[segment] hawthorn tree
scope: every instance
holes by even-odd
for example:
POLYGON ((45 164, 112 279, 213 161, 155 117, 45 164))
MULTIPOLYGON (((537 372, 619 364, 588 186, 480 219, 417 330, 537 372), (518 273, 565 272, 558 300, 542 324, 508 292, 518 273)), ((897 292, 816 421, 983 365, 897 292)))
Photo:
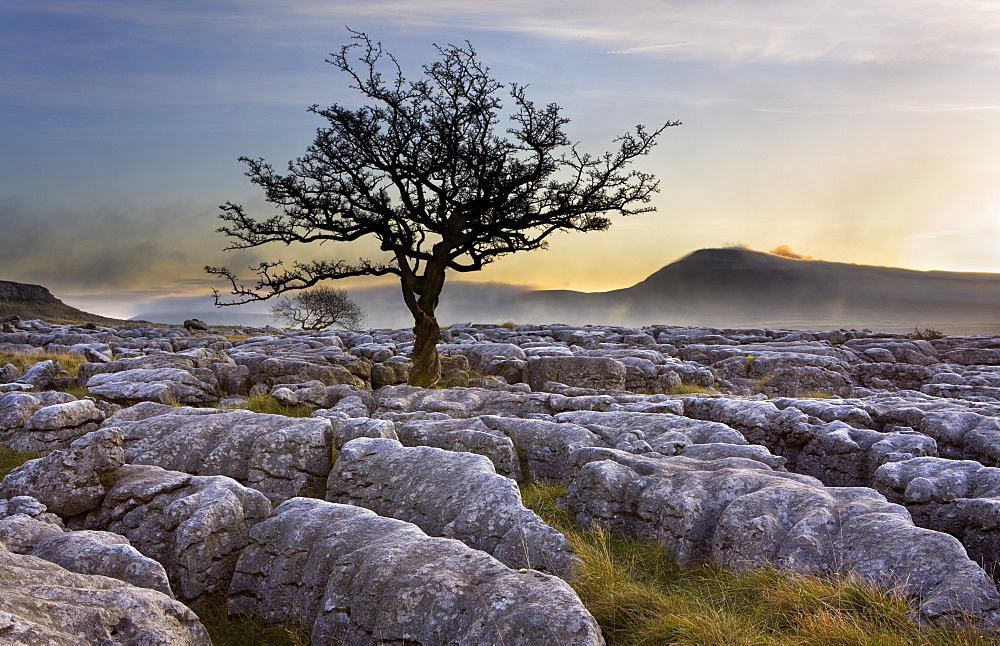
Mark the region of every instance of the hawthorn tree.
POLYGON ((300 292, 292 296, 281 296, 270 309, 271 313, 280 320, 299 326, 304 330, 320 330, 335 326, 347 329, 357 329, 363 322, 365 315, 359 306, 350 298, 346 290, 323 286, 300 292))
POLYGON ((393 275, 399 278, 404 302, 413 317, 415 338, 410 384, 430 386, 441 376, 436 346, 441 336, 435 313, 448 272, 475 272, 502 255, 545 248, 549 236, 558 231, 602 231, 610 226, 609 214, 629 215, 656 210, 647 204, 658 189, 656 177, 631 168, 632 161, 649 153, 662 131, 680 123, 672 120, 652 131, 640 125, 615 139, 617 150, 599 155, 583 154, 562 130, 568 122, 554 102, 540 107, 527 98, 525 85, 498 83, 470 44, 435 46, 438 56, 415 81, 404 77, 397 60, 364 33, 352 31, 352 41, 326 60, 350 78, 350 87, 362 96, 363 108, 311 106, 309 110, 327 120, 303 156, 288 164, 288 174, 280 173, 262 159, 239 158, 248 168, 246 175, 264 190, 266 200, 276 205, 276 214, 258 220, 230 201, 220 207, 225 225, 217 230, 232 239, 227 250, 255 248, 271 243, 349 242, 371 237, 379 243, 378 257, 349 261, 326 258, 305 262, 264 261, 255 267, 256 285, 246 286, 226 267, 205 267, 208 272, 230 280, 234 301, 223 302, 216 291, 217 306, 264 300, 289 291, 311 287, 326 279, 393 275), (505 117, 502 99, 506 95, 512 104, 505 117))

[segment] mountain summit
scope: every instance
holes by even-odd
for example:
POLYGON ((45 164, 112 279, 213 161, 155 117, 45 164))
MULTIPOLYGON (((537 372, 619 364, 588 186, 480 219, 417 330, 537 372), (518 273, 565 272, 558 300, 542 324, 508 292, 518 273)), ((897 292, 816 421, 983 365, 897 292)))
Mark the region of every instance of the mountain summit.
POLYGON ((800 260, 739 248, 698 250, 666 266, 630 288, 594 294, 566 291, 533 292, 527 299, 536 307, 544 303, 574 322, 584 315, 594 323, 702 325, 725 327, 868 328, 893 331, 913 331, 914 327, 939 327, 953 333, 1000 333, 1000 274, 914 270, 813 260, 800 260))

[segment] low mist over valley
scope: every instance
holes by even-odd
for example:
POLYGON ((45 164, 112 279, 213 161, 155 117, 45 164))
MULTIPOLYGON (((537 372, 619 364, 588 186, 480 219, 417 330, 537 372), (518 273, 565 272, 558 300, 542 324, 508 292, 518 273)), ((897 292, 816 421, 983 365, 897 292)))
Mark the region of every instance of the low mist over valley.
MULTIPOLYGON (((500 283, 479 283, 453 280, 446 284, 439 311, 440 323, 447 325, 464 321, 554 323, 639 326, 656 324, 728 327, 779 327, 803 329, 861 328, 907 333, 916 327, 938 329, 953 334, 1000 334, 1000 275, 988 273, 921 271, 794 258, 740 248, 701 249, 664 267, 636 285, 619 290, 591 293, 566 290, 540 290, 500 283)), ((155 300, 133 318, 172 324, 194 316, 213 324, 263 325, 272 321, 267 303, 217 308, 207 296, 155 300)), ((350 291, 350 295, 367 314, 366 327, 401 328, 413 325, 396 285, 392 284, 350 291)))

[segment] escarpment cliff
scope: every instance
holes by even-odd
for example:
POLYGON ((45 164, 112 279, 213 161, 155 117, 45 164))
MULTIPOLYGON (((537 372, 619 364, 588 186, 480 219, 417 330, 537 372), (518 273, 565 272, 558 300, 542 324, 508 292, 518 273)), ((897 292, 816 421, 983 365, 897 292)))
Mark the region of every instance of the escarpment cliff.
POLYGON ((44 286, 0 280, 0 317, 16 316, 23 319, 65 320, 70 321, 112 324, 120 321, 82 311, 67 305, 57 298, 44 286))

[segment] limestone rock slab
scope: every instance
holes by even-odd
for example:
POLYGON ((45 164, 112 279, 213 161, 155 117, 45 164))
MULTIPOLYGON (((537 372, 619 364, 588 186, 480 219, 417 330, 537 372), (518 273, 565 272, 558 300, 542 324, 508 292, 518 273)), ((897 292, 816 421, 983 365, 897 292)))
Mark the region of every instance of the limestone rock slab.
POLYGON ((517 484, 509 478, 497 474, 491 462, 483 456, 428 447, 405 447, 393 440, 364 438, 348 442, 339 453, 328 482, 326 500, 333 502, 362 506, 381 515, 414 523, 429 535, 455 538, 472 547, 490 553, 511 568, 532 568, 567 578, 578 561, 563 535, 547 525, 532 511, 523 506, 517 484))
POLYGON ((258 614, 271 622, 292 621, 311 630, 314 646, 397 644, 504 644, 508 646, 568 646, 604 644, 599 627, 566 582, 537 571, 520 572, 511 570, 492 557, 452 539, 429 537, 413 524, 381 517, 366 509, 298 497, 280 505, 271 518, 250 530, 254 542, 242 553, 229 593, 231 612, 258 614))
POLYGON ((195 614, 184 605, 155 590, 133 586, 114 578, 70 572, 51 562, 35 557, 0 550, 0 643, 34 646, 78 646, 82 644, 146 644, 162 646, 211 646, 209 636, 195 614))
POLYGON ((969 559, 958 539, 943 533, 915 527, 905 508, 889 503, 874 490, 863 488, 830 488, 807 476, 772 471, 762 464, 731 458, 710 463, 680 457, 648 458, 608 449, 593 452, 593 461, 583 465, 563 500, 577 515, 578 523, 602 525, 613 532, 659 543, 683 564, 712 562, 741 571, 765 564, 819 575, 835 573, 856 575, 881 587, 916 597, 918 611, 932 619, 970 615, 994 619, 1000 607, 1000 595, 985 571, 969 559))

